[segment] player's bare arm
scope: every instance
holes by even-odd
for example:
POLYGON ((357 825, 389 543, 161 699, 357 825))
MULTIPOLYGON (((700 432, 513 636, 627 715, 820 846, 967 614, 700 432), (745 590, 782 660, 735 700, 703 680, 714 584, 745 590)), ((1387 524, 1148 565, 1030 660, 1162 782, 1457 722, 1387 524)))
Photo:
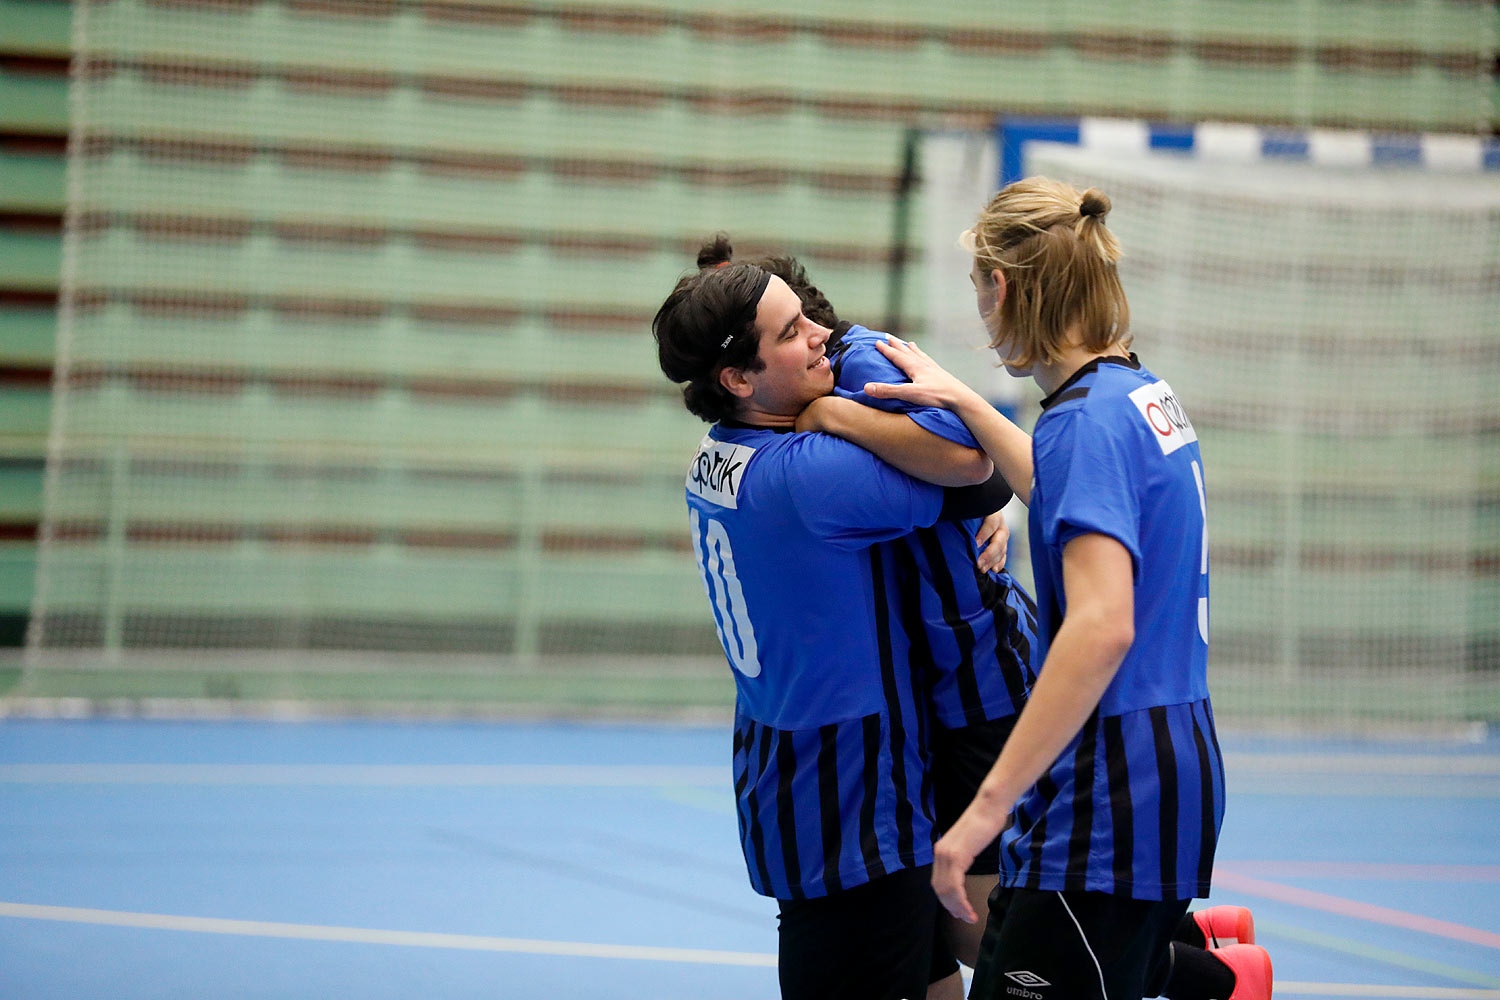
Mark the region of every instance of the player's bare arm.
POLYGON ((1002 415, 976 392, 944 369, 914 344, 892 339, 875 343, 880 352, 904 371, 913 380, 908 383, 870 383, 864 389, 871 397, 900 399, 920 405, 941 407, 952 411, 960 417, 997 467, 1014 493, 1029 505, 1032 474, 1031 436, 1002 415))
POLYGON ((963 446, 924 429, 904 414, 882 411, 839 396, 824 396, 811 402, 797 418, 796 429, 800 431, 822 431, 847 440, 873 453, 889 464, 916 478, 946 487, 971 486, 987 481, 995 469, 985 452, 963 446))
POLYGON ((1015 802, 1057 759, 1096 708, 1134 640, 1134 590, 1131 555, 1118 540, 1102 534, 1085 534, 1071 540, 1063 550, 1063 572, 1067 611, 1017 725, 971 805, 936 846, 932 885, 946 909, 957 918, 971 923, 978 919, 964 889, 963 876, 979 850, 998 834, 1015 802))

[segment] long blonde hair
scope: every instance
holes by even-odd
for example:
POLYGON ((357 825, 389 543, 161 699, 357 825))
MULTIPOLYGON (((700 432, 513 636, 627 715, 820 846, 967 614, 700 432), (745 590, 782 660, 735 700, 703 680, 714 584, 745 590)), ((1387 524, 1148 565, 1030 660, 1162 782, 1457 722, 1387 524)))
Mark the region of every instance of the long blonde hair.
POLYGON ((1128 303, 1116 269, 1122 254, 1118 240, 1103 224, 1111 205, 1108 197, 1093 187, 1081 194, 1069 184, 1038 176, 1016 181, 996 193, 963 238, 983 277, 999 269, 1008 288, 995 316, 986 317, 991 331, 991 346, 1000 350, 1005 360, 1021 368, 1040 360, 1052 362, 1061 358, 1066 332, 1076 324, 1081 328, 1083 347, 1097 353, 1113 346, 1130 347, 1128 303))

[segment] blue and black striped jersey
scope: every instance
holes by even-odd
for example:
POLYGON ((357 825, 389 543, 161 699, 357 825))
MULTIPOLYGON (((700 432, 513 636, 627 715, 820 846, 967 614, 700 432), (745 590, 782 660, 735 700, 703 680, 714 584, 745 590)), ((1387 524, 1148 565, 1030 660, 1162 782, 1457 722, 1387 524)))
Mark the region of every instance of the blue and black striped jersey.
MULTIPOLYGON (((1011 716, 1020 710, 1034 678, 1035 604, 1008 572, 984 573, 977 569, 978 552, 974 540, 979 520, 941 521, 881 548, 898 585, 914 591, 905 605, 919 663, 925 663, 924 684, 937 725, 950 729, 1011 716)), ((862 392, 867 382, 906 382, 908 377, 873 346, 888 336, 855 324, 831 348, 839 394, 887 411, 902 412, 928 431, 973 449, 979 446, 960 418, 948 410, 917 407, 899 400, 870 397, 862 392)))
POLYGON ((1035 676, 1032 658, 1036 634, 1035 604, 1008 572, 986 573, 977 568, 978 553, 974 538, 979 521, 942 521, 879 547, 892 568, 898 586, 909 592, 903 607, 914 648, 913 662, 926 667, 920 675, 936 724, 948 730, 1012 716, 1021 710, 1035 676))
POLYGON ((693 548, 737 690, 734 747, 734 778, 743 852, 755 890, 784 900, 814 897, 856 886, 886 873, 931 862, 932 813, 922 716, 915 707, 909 645, 897 610, 899 598, 875 545, 934 522, 941 513, 943 490, 908 477, 854 445, 826 435, 775 431, 726 423, 710 428, 688 474, 687 493, 693 548))
POLYGON ((1144 899, 1179 899, 1206 895, 1224 806, 1224 776, 1207 687, 1208 561, 1203 471, 1195 430, 1169 386, 1131 357, 1092 361, 1045 400, 1033 436, 1034 474, 1029 520, 1040 629, 1038 658, 1044 671, 1046 650, 1066 611, 1062 572, 1062 551, 1070 539, 1089 532, 1109 535, 1130 551, 1134 570, 1134 641, 1091 718, 1059 759, 1020 800, 1002 837, 1003 882, 1016 887, 1105 891, 1144 899))

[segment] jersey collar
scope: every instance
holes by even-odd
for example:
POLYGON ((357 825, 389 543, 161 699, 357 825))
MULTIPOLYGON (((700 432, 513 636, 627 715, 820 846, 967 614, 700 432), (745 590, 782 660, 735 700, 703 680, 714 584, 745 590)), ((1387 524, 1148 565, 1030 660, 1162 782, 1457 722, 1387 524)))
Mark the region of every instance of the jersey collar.
POLYGON ((768 431, 780 434, 795 433, 795 427, 775 427, 748 423, 730 418, 722 418, 717 422, 719 426, 732 429, 758 431, 768 431))
POLYGON ((1040 406, 1043 411, 1060 401, 1060 397, 1085 376, 1094 373, 1101 364, 1116 364, 1138 371, 1142 365, 1133 351, 1128 357, 1120 356, 1108 356, 1097 358, 1083 365, 1055 390, 1041 401, 1040 406))
POLYGON ((845 355, 850 345, 844 342, 844 335, 855 325, 846 321, 841 321, 833 327, 830 335, 825 344, 825 351, 834 374, 836 383, 841 376, 845 355))

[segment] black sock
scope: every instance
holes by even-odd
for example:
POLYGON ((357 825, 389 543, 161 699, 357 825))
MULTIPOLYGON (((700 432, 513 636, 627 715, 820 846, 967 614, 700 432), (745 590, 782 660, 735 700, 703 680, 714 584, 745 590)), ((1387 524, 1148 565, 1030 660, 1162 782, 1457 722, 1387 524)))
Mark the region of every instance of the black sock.
POLYGON ((1173 942, 1170 947, 1172 952, 1167 981, 1160 989, 1160 995, 1173 1000, 1227 1000, 1235 990, 1236 978, 1232 970, 1208 951, 1178 942, 1173 942))
POLYGON ((1197 948, 1207 948, 1207 943, 1204 933, 1190 912, 1182 917, 1173 935, 1173 940, 1191 945, 1197 948))

